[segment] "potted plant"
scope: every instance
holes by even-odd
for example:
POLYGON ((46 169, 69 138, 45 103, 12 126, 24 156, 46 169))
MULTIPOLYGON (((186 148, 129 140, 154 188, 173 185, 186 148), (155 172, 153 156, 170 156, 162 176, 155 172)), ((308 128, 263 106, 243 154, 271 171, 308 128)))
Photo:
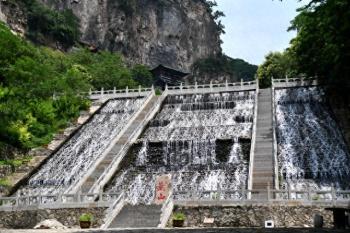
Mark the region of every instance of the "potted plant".
POLYGON ((88 213, 85 213, 81 215, 79 219, 80 225, 80 226, 82 229, 86 229, 91 227, 91 224, 93 220, 93 216, 92 215, 88 213))
POLYGON ((173 216, 173 227, 182 227, 184 226, 185 216, 183 213, 175 213, 173 216))

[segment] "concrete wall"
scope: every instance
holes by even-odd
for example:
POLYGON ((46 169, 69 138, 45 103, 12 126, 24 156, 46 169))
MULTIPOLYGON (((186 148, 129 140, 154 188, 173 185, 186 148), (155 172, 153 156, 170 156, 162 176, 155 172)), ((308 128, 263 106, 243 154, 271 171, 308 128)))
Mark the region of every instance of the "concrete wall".
POLYGON ((93 227, 100 227, 103 223, 105 216, 105 212, 107 208, 88 208, 84 209, 46 209, 22 211, 0 212, 0 233, 2 229, 32 229, 35 225, 44 220, 49 219, 56 219, 64 225, 71 228, 79 228, 79 218, 81 214, 86 213, 91 213, 94 218, 93 227))
MULTIPOLYGON (((218 206, 214 207, 192 206, 187 207, 183 206, 175 206, 174 211, 184 213, 186 217, 185 226, 188 227, 202 227, 207 226, 203 222, 205 217, 210 218, 214 218, 214 224, 208 226, 218 227, 264 227, 265 220, 273 220, 275 223, 275 227, 285 228, 286 227, 313 227, 313 217, 316 213, 322 215, 324 218, 325 227, 329 228, 333 227, 333 215, 331 211, 324 210, 324 208, 307 206, 218 206)), ((172 225, 170 217, 168 225, 172 225)))

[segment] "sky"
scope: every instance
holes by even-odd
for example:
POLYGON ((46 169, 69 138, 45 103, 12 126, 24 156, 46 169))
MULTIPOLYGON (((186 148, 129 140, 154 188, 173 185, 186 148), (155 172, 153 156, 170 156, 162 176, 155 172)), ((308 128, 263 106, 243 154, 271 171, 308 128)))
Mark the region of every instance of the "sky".
POLYGON ((222 36, 223 43, 222 47, 225 54, 234 58, 241 58, 250 63, 258 65, 264 61, 265 55, 272 51, 282 51, 289 46, 290 40, 295 36, 296 32, 287 32, 290 22, 297 14, 296 9, 303 5, 296 0, 285 0, 281 2, 278 0, 216 0, 218 4, 217 9, 223 11, 227 17, 222 18, 222 22, 225 27, 226 34, 222 36))

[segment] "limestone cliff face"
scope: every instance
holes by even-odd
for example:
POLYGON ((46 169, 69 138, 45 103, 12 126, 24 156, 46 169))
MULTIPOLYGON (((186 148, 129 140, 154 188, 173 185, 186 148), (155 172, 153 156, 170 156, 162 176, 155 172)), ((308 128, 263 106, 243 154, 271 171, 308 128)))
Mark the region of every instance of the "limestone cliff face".
POLYGON ((202 0, 63 0, 59 1, 47 0, 41 0, 45 3, 56 9, 72 9, 75 14, 80 20, 82 36, 82 41, 92 44, 101 48, 120 52, 132 63, 136 63, 147 64, 151 66, 155 66, 161 63, 168 66, 186 71, 190 71, 190 66, 198 59, 215 55, 221 51, 219 39, 219 34, 215 23, 202 0))
POLYGON ((26 15, 15 2, 7 0, 0 0, 0 21, 5 23, 9 25, 14 33, 16 33, 21 36, 24 36, 26 29, 27 16, 26 15))

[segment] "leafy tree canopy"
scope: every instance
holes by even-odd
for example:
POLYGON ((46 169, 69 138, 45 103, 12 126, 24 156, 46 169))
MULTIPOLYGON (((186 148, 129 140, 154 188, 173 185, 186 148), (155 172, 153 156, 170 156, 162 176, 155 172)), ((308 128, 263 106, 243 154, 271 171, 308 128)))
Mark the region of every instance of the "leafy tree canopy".
POLYGON ((282 53, 280 52, 272 52, 267 55, 263 64, 259 66, 257 71, 257 75, 259 79, 259 86, 262 88, 266 88, 271 86, 271 78, 282 79, 286 77, 292 77, 296 75, 296 67, 295 63, 294 56, 288 49, 282 53))
POLYGON ((290 50, 293 52, 296 63, 296 68, 298 73, 302 73, 308 76, 316 76, 329 85, 346 93, 350 88, 350 42, 349 38, 350 28, 350 1, 346 0, 312 0, 303 7, 299 9, 299 13, 293 21, 290 30, 297 30, 297 36, 291 42, 290 50))
POLYGON ((217 77, 223 75, 228 75, 236 78, 237 81, 242 79, 247 81, 250 80, 254 80, 257 69, 257 65, 252 65, 241 59, 234 59, 222 54, 212 57, 198 60, 193 66, 193 72, 195 76, 200 77, 204 75, 216 76, 217 77))
MULTIPOLYGON (((54 133, 79 115, 80 110, 85 109, 89 106, 89 101, 79 93, 87 92, 90 88, 94 89, 101 88, 110 89, 114 87, 120 89, 128 86, 132 88, 141 85, 150 85, 153 81, 153 77, 146 67, 139 65, 129 68, 125 65, 121 55, 108 52, 92 53, 84 49, 79 49, 67 54, 60 51, 42 47, 37 47, 14 35, 4 24, 0 23, 0 133, 0 146, 5 147, 13 147, 25 150, 46 144, 51 140, 54 133)), ((6 159, 8 155, 0 154, 0 158, 6 159)))

